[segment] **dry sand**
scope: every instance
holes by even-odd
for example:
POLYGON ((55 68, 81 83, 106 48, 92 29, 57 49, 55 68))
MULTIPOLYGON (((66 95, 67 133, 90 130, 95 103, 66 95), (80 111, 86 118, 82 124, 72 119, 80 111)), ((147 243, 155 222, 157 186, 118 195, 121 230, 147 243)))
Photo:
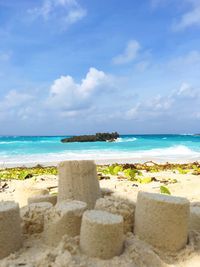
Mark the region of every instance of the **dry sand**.
MULTIPOLYGON (((22 249, 15 253, 0 261, 0 267, 18 267, 16 266, 39 267, 45 266, 54 267, 142 267, 165 267, 169 266, 180 267, 200 267, 200 232, 194 231, 190 231, 187 247, 177 253, 164 253, 152 247, 146 243, 140 240, 130 232, 126 233, 125 247, 122 255, 113 258, 109 260, 103 260, 88 257, 79 251, 79 236, 75 237, 64 236, 57 247, 49 247, 44 244, 41 233, 29 235, 29 234, 24 235, 24 244, 22 249)), ((123 214, 123 205, 126 212, 128 204, 134 206, 136 200, 138 191, 141 190, 151 192, 160 192, 160 182, 154 182, 147 184, 139 184, 125 180, 120 180, 114 177, 108 180, 101 180, 100 185, 105 198, 111 198, 110 203, 116 206, 115 213, 119 208, 119 214, 123 214)), ((177 179, 178 183, 167 185, 173 195, 187 197, 193 206, 200 206, 200 176, 188 174, 176 174, 171 171, 147 174, 144 175, 155 177, 161 179, 170 178, 177 179)), ((4 192, 0 193, 0 200, 16 200, 15 188, 25 186, 32 186, 40 188, 48 188, 49 190, 57 186, 57 177, 53 176, 41 176, 36 178, 32 178, 24 181, 7 181, 8 187, 4 192)))

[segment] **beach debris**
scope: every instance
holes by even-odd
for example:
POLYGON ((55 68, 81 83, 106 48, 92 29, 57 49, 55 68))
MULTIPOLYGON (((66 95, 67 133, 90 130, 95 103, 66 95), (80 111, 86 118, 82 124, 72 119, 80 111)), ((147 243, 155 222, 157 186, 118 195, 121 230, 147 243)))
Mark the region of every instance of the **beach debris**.
POLYGON ((190 170, 186 169, 183 169, 183 168, 179 166, 177 169, 180 175, 181 174, 187 174, 191 171, 190 170))
POLYGON ((99 183, 97 176, 96 166, 94 161, 88 160, 82 160, 80 161, 69 161, 61 162, 58 166, 59 173, 58 190, 58 202, 69 199, 73 199, 82 201, 86 202, 89 209, 94 208, 97 199, 101 197, 101 193, 99 183))
POLYGON ((104 175, 103 175, 100 173, 98 173, 98 179, 101 180, 105 179, 106 180, 110 179, 110 176, 104 175))
POLYGON ((69 201, 64 201, 57 204, 53 209, 49 210, 49 212, 45 214, 44 231, 44 239, 45 243, 51 246, 56 246, 62 238, 66 234, 71 237, 79 235, 80 233, 81 222, 82 216, 84 212, 87 208, 87 204, 85 202, 73 200, 67 200, 69 201))
POLYGON ((150 177, 146 177, 142 178, 137 178, 137 181, 142 184, 147 184, 152 182, 152 178, 150 177))
POLYGON ((20 249, 22 245, 22 234, 20 222, 20 218, 19 205, 16 203, 12 201, 1 201, 0 204, 0 259, 1 259, 16 251, 20 249))
POLYGON ((4 191, 9 188, 8 183, 4 182, 3 185, 0 180, 0 192, 4 191))
POLYGON ((49 202, 53 205, 56 205, 57 201, 57 195, 50 194, 47 194, 43 195, 39 195, 33 196, 28 198, 28 203, 29 205, 33 203, 48 202, 49 202))
POLYGON ((200 232, 200 206, 193 206, 195 207, 190 207, 190 217, 189 228, 190 230, 194 230, 200 232))
POLYGON ((109 212, 113 214, 121 215, 123 217, 124 221, 124 233, 131 232, 133 231, 134 219, 135 203, 134 203, 130 201, 121 199, 114 197, 105 197, 97 200, 95 207, 95 210, 101 210, 109 212))
POLYGON ((37 203, 33 203, 21 209, 22 227, 23 233, 32 235, 30 234, 40 233, 43 231, 44 225, 44 216, 47 211, 47 210, 51 209, 53 205, 49 202, 41 202, 37 203))
POLYGON ((160 193, 163 194, 171 195, 171 194, 170 190, 166 187, 164 186, 160 186, 160 193))
POLYGON ((99 210, 92 210, 84 212, 81 226, 80 239, 80 247, 82 252, 91 257, 95 257, 103 259, 109 259, 115 256, 119 256, 123 251, 124 242, 123 225, 123 217, 119 215, 114 215, 114 214, 99 210))
POLYGON ((135 218, 134 233, 140 237, 143 240, 152 245, 162 250, 167 251, 177 251, 185 247, 188 237, 189 210, 189 202, 186 198, 171 196, 163 194, 152 193, 144 192, 139 192, 138 194, 135 213, 135 218))

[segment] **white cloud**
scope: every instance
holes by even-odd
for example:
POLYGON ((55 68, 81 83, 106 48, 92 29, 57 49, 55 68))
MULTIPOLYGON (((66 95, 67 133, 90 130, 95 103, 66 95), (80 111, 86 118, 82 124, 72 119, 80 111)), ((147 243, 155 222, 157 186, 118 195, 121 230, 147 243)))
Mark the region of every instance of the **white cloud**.
POLYGON ((193 98, 195 98, 199 96, 199 94, 197 90, 193 88, 190 84, 184 82, 184 84, 183 82, 178 90, 177 89, 176 95, 180 97, 193 98))
POLYGON ((172 29, 175 31, 179 31, 184 30, 192 26, 200 26, 200 1, 198 0, 151 0, 151 5, 154 9, 159 7, 163 7, 166 5, 170 6, 171 5, 175 4, 180 7, 186 7, 187 9, 184 13, 174 20, 174 22, 172 26, 172 29))
POLYGON ((109 76, 102 71, 100 71, 94 68, 90 68, 85 78, 79 83, 75 82, 71 76, 62 76, 58 79, 54 81, 53 85, 51 86, 49 96, 47 102, 48 102, 48 106, 53 107, 57 109, 72 110, 72 111, 83 108, 88 107, 88 102, 96 90, 101 90, 104 84, 106 88, 109 87, 110 80, 109 76))
POLYGON ((159 111, 166 111, 170 109, 174 101, 174 99, 173 98, 169 96, 164 96, 158 95, 156 96, 146 103, 147 108, 151 110, 156 112, 159 111))
POLYGON ((13 108, 18 107, 24 104, 25 104, 33 99, 33 96, 26 93, 22 93, 15 90, 12 90, 8 92, 8 93, 0 103, 0 108, 3 109, 13 108))
POLYGON ((90 68, 88 73, 87 74, 85 79, 83 79, 79 89, 79 94, 84 95, 82 96, 86 97, 89 95, 97 88, 101 85, 107 83, 107 85, 110 81, 110 78, 102 71, 100 71, 94 68, 90 68))
POLYGON ((65 19, 64 17, 64 21, 68 24, 72 24, 80 20, 84 17, 85 17, 87 13, 85 9, 75 9, 77 10, 73 10, 69 11, 68 15, 67 15, 65 19))
POLYGON ((184 0, 189 3, 191 7, 188 11, 184 13, 178 21, 174 23, 173 28, 176 31, 183 30, 189 27, 194 26, 200 26, 200 1, 198 0, 184 0))
POLYGON ((168 65, 172 67, 172 68, 176 68, 184 65, 185 66, 191 65, 198 64, 200 63, 200 52, 196 50, 191 50, 193 51, 190 51, 186 54, 182 56, 180 56, 170 61, 168 65))
POLYGON ((0 119, 2 120, 6 120, 10 117, 12 117, 22 119, 28 118, 28 116, 31 117, 34 112, 32 109, 33 105, 33 102, 35 98, 31 95, 27 93, 16 91, 18 90, 10 90, 0 102, 0 119))
POLYGON ((134 40, 130 40, 127 45, 123 53, 113 58, 113 60, 112 60, 114 64, 124 64, 129 63, 136 59, 136 58, 138 55, 139 51, 141 48, 141 47, 138 41, 134 40))
POLYGON ((199 114, 198 107, 200 104, 200 92, 198 89, 194 89, 190 84, 186 83, 182 83, 180 87, 172 93, 170 93, 166 96, 158 95, 147 100, 144 100, 137 103, 131 108, 125 111, 125 118, 131 120, 141 120, 145 121, 153 118, 160 117, 171 116, 172 118, 177 116, 184 119, 189 118, 193 118, 199 114))
POLYGON ((28 11, 34 19, 41 17, 46 21, 48 21, 53 20, 62 24, 62 29, 66 29, 70 24, 73 24, 85 17, 87 13, 86 9, 82 8, 76 0, 43 0, 43 1, 42 5, 32 9, 28 11))

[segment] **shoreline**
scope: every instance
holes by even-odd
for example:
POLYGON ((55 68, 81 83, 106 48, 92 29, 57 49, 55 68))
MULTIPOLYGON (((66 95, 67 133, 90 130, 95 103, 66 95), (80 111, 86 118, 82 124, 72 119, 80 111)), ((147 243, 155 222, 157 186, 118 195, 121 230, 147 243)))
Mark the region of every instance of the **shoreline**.
POLYGON ((186 157, 182 158, 170 157, 166 158, 156 157, 130 158, 106 158, 96 159, 88 157, 89 158, 79 158, 73 159, 75 158, 68 159, 70 158, 51 161, 43 161, 39 160, 35 161, 11 162, 0 162, 0 169, 8 168, 23 167, 34 167, 38 165, 40 165, 44 167, 57 166, 61 161, 80 160, 94 160, 94 162, 98 165, 115 164, 113 163, 123 164, 130 163, 128 164, 140 163, 144 163, 149 161, 153 161, 154 163, 163 164, 169 162, 167 163, 183 164, 187 163, 198 162, 200 163, 200 158, 198 157, 192 157, 194 158, 186 157))

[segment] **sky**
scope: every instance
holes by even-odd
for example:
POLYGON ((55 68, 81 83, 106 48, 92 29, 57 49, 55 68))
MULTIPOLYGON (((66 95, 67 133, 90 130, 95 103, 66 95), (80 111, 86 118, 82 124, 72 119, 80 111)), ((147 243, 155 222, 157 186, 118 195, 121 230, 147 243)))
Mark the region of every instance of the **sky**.
POLYGON ((122 134, 200 133, 200 0, 194 0, 55 0, 0 0, 0 135, 60 135, 83 134, 117 131, 122 134))

